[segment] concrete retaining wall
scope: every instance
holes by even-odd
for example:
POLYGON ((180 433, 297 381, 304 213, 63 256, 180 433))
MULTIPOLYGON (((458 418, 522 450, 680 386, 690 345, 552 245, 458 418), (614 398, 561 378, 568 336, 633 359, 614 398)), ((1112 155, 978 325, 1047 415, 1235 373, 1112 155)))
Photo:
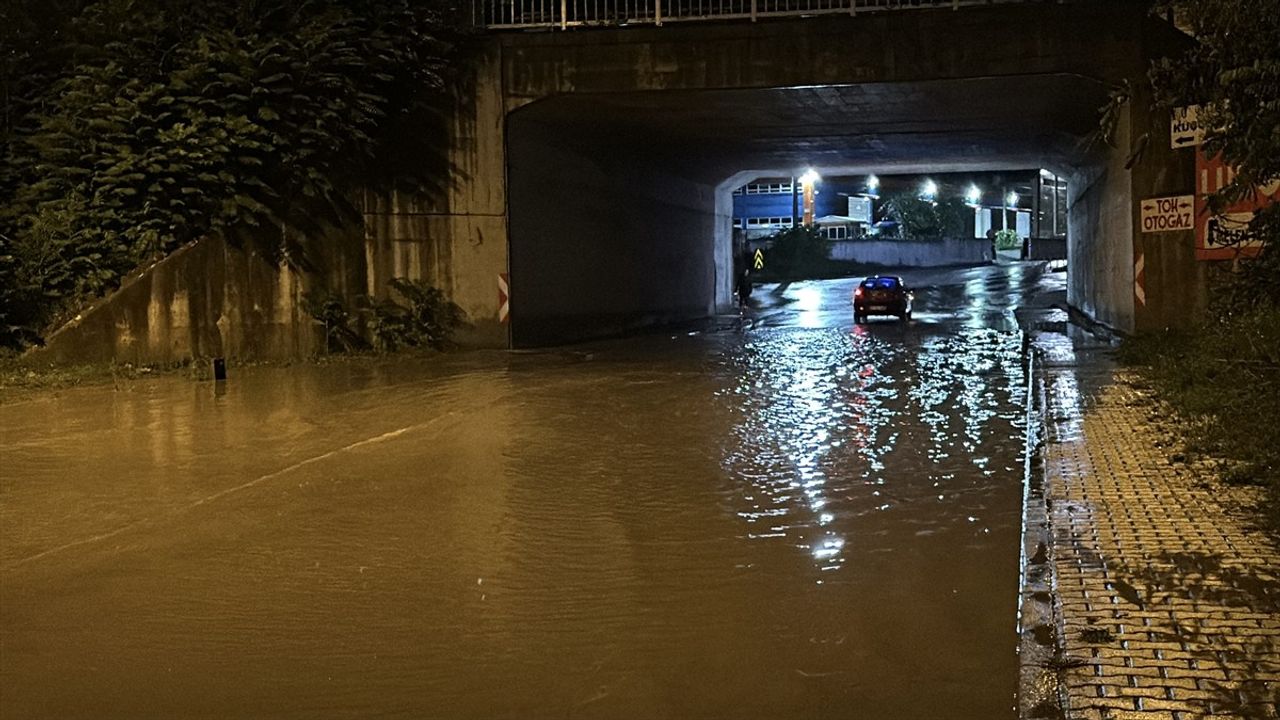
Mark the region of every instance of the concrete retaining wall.
POLYGON ((1067 260, 1067 239, 1048 239, 1032 238, 1029 243, 1028 260, 1067 260))
POLYGON ((941 240, 858 240, 838 241, 833 243, 830 257, 834 260, 857 262, 862 264, 903 267, 930 267, 984 263, 993 260, 991 242, 984 240, 969 240, 945 239, 941 240))
POLYGON ((256 254, 231 248, 217 238, 198 241, 129 278, 119 290, 83 311, 78 319, 51 334, 31 355, 35 362, 112 362, 163 365, 216 356, 248 360, 285 360, 302 358, 321 350, 322 339, 300 303, 305 288, 325 287, 353 303, 358 295, 386 297, 390 278, 422 279, 440 288, 467 313, 468 325, 455 336, 464 346, 506 346, 508 329, 498 319, 498 276, 507 271, 504 117, 496 42, 475 58, 467 85, 461 92, 447 130, 451 142, 448 166, 435 170, 450 180, 447 189, 433 197, 368 193, 359 200, 364 207, 365 229, 328 238, 310 238, 306 244, 314 270, 305 276, 271 264, 256 254))
MULTIPOLYGON (((1167 112, 1156 109, 1150 87, 1140 83, 1131 102, 1132 126, 1143 130, 1150 138, 1132 168, 1133 201, 1130 211, 1134 230, 1130 268, 1142 267, 1142 272, 1133 278, 1141 287, 1141 295, 1137 295, 1137 286, 1129 292, 1134 295, 1135 321, 1133 330, 1140 333, 1187 325, 1205 317, 1208 310, 1210 278, 1215 265, 1222 267, 1230 262, 1198 261, 1195 256, 1194 234, 1190 231, 1151 233, 1140 232, 1140 200, 1147 198, 1193 194, 1196 184, 1194 153, 1190 148, 1173 149, 1169 140, 1170 123, 1167 112)), ((1141 136, 1137 135, 1132 142, 1136 144, 1141 136)))
POLYGON ((206 239, 191 244, 128 279, 119 290, 86 310, 46 339, 46 346, 30 353, 33 360, 63 363, 115 362, 141 364, 175 364, 195 358, 220 356, 252 360, 304 357, 319 349, 320 335, 301 305, 305 282, 296 272, 271 264, 255 253, 235 249, 216 239, 206 239))

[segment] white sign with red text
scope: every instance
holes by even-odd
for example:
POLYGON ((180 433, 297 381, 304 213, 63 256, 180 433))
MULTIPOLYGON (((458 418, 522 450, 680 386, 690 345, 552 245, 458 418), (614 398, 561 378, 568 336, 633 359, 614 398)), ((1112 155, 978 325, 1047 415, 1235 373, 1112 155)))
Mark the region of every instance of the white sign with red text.
POLYGON ((1190 195, 1143 199, 1140 204, 1140 228, 1143 233, 1190 231, 1194 229, 1194 197, 1190 195))

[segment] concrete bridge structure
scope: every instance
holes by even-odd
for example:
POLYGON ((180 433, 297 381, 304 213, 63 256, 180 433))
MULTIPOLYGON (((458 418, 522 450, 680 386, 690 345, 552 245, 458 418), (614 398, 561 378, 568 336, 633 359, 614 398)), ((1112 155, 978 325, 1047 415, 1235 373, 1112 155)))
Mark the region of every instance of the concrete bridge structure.
POLYGON ((415 205, 398 198, 376 217, 384 254, 450 258, 446 266, 424 262, 422 273, 447 284, 475 317, 496 319, 489 328, 478 324, 476 341, 491 345, 534 345, 576 339, 588 328, 611 330, 711 314, 729 305, 732 288, 730 192, 755 176, 788 175, 805 166, 833 174, 1046 168, 1070 179, 1070 302, 1098 320, 1128 332, 1179 324, 1194 314, 1205 278, 1188 236, 1140 236, 1136 217, 1140 198, 1191 192, 1194 162, 1189 150, 1170 150, 1167 113, 1153 111, 1145 77, 1151 59, 1175 51, 1187 38, 1136 2, 1078 3, 1017 3, 750 22, 697 23, 495 34, 487 39, 475 75, 475 100, 459 110, 455 162, 464 172, 445 212, 414 233, 415 205), (1100 135, 1099 113, 1113 92, 1128 92, 1110 145, 1100 135), (510 274, 510 328, 497 324, 497 277, 510 274), (1135 299, 1135 260, 1142 255, 1145 267, 1145 304, 1135 299))
MULTIPOLYGON (((854 11, 866 5, 912 6, 904 10, 770 19, 656 23, 619 25, 535 31, 496 30, 482 36, 451 125, 454 187, 442 198, 369 197, 364 238, 353 238, 339 286, 348 293, 382 294, 390 277, 423 278, 444 289, 467 313, 473 326, 460 338, 465 344, 493 347, 544 345, 714 314, 731 306, 731 191, 752 177, 790 174, 809 167, 828 174, 919 172, 1045 168, 1069 179, 1070 302, 1097 320, 1128 332, 1182 324, 1203 305, 1206 268, 1195 260, 1191 237, 1138 233, 1138 199, 1191 192, 1195 173, 1191 150, 1170 150, 1168 113, 1154 110, 1146 76, 1151 59, 1176 51, 1188 39, 1136 1, 971 3, 846 0, 854 11), (1131 98, 1119 110, 1110 144, 1100 136, 1099 111, 1116 91, 1131 98), (1145 266, 1145 304, 1135 297, 1135 261, 1145 266), (509 318, 500 305, 500 281, 510 287, 509 318)), ((159 342, 195 354, 230 353, 213 335, 209 342, 159 342)), ((302 313, 277 297, 262 301, 287 309, 270 323, 308 323, 302 313)), ((226 311, 205 313, 223 325, 199 332, 226 334, 226 311)), ((561 28, 570 23, 536 18, 529 24, 561 28)), ((310 341, 274 343, 296 349, 310 341)))

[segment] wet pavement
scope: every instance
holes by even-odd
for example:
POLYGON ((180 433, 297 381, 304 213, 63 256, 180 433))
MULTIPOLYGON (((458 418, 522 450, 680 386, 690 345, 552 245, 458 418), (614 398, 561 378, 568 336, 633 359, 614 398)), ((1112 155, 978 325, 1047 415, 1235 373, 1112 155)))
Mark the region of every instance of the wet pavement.
POLYGON ((1280 548, 1258 521, 1265 489, 1224 483, 1210 459, 1188 457, 1182 448, 1192 428, 1179 425, 1137 373, 1114 365, 1103 348, 1076 333, 1034 332, 1031 341, 1041 361, 1035 377, 1044 406, 1043 497, 1047 528, 1043 553, 1052 575, 1045 584, 1053 593, 1054 661, 1046 664, 1058 676, 1049 684, 1055 695, 1026 716, 1078 720, 1194 720, 1200 718, 1280 718, 1280 548))
POLYGON ((918 291, 914 320, 852 324, 851 279, 758 289, 745 319, 726 318, 718 331, 649 336, 542 352, 463 353, 430 360, 363 361, 234 370, 225 388, 178 377, 67 390, 0 406, 0 718, 332 717, 547 718, 1013 718, 1017 671, 1015 649, 1026 380, 1014 308, 1055 283, 1036 266, 1019 264, 906 275, 918 291))

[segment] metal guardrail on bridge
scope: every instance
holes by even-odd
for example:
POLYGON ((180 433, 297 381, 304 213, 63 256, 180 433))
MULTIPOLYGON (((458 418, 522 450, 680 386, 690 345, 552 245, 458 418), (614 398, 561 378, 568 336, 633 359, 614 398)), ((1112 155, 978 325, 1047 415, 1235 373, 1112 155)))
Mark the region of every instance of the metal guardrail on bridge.
POLYGON ((473 21, 476 25, 494 29, 563 29, 586 26, 660 25, 670 22, 743 19, 755 21, 760 18, 845 14, 854 15, 859 13, 892 10, 931 8, 952 8, 1028 1, 1024 0, 473 0, 473 21))

